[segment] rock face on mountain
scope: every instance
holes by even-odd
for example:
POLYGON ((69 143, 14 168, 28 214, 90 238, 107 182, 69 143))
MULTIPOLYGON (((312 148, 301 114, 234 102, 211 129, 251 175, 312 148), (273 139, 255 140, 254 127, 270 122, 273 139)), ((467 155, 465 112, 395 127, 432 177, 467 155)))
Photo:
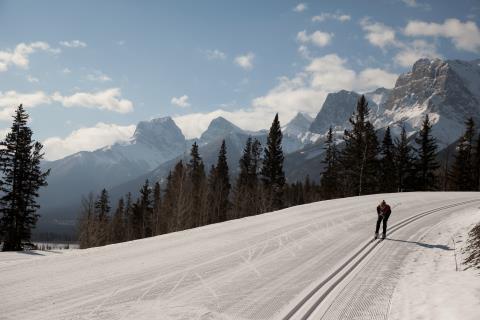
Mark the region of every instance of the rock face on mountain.
POLYGON ((240 133, 241 134, 246 134, 246 131, 238 127, 224 118, 223 117, 219 117, 212 120, 207 129, 201 136, 198 140, 199 145, 204 145, 222 138, 232 134, 240 133))
POLYGON ((433 133, 442 145, 447 145, 457 139, 464 129, 464 122, 469 117, 473 117, 477 124, 480 124, 480 68, 478 60, 469 62, 456 60, 422 59, 413 64, 413 71, 400 75, 385 104, 385 116, 392 123, 403 123, 413 131, 418 130, 424 117, 427 113, 434 124, 433 133))
POLYGON ((330 126, 334 129, 346 128, 348 120, 354 111, 357 101, 360 96, 357 92, 342 90, 335 93, 329 93, 326 98, 321 109, 312 123, 309 131, 320 134, 324 134, 328 131, 330 126))
POLYGON ((308 114, 299 112, 291 121, 282 127, 283 139, 282 144, 284 153, 289 153, 294 152, 304 147, 309 144, 314 143, 318 139, 318 135, 309 131, 309 129, 314 119, 308 114))
POLYGON ((185 138, 181 131, 170 117, 150 120, 138 123, 134 134, 130 141, 115 144, 91 152, 83 151, 56 161, 45 162, 41 165, 45 168, 51 168, 51 174, 48 179, 49 186, 40 192, 41 213, 45 215, 62 207, 80 203, 80 197, 90 192, 96 192, 103 187, 107 188, 127 181, 156 168, 159 164, 174 158, 183 152, 185 147, 185 138))

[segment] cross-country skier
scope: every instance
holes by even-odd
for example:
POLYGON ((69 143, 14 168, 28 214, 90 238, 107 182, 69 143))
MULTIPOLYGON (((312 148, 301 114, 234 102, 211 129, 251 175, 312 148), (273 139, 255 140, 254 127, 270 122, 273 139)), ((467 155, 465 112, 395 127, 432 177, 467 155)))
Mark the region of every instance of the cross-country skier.
POLYGON ((375 235, 375 239, 377 239, 379 235, 379 230, 381 222, 383 221, 383 230, 382 239, 385 239, 386 236, 387 224, 388 219, 391 213, 391 207, 384 201, 386 200, 382 200, 382 201, 377 207, 377 211, 378 217, 376 225, 375 235))

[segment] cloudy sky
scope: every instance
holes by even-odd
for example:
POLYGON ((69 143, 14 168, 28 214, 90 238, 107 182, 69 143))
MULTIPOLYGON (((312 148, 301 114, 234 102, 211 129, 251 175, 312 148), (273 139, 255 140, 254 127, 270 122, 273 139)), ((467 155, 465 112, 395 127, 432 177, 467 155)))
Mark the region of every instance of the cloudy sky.
POLYGON ((283 124, 300 111, 316 115, 328 93, 344 89, 365 92, 381 86, 392 87, 398 74, 408 71, 415 60, 421 57, 470 60, 480 58, 480 4, 478 0, 452 1, 398 0, 370 1, 281 1, 275 0, 253 1, 180 1, 0 1, 0 133, 9 128, 12 110, 21 102, 26 106, 32 118, 32 125, 36 139, 44 142, 48 159, 56 159, 80 150, 90 150, 131 137, 137 121, 171 115, 188 138, 198 136, 214 117, 223 116, 245 129, 257 130, 268 127, 275 113, 279 112, 283 124))

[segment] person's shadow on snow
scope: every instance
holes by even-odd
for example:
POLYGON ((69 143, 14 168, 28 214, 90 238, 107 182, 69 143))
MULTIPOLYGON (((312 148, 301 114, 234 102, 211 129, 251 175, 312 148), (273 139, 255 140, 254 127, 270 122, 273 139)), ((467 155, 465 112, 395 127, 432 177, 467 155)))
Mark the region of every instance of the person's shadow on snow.
POLYGON ((421 242, 404 240, 391 238, 385 238, 385 240, 393 241, 397 242, 413 244, 419 245, 419 246, 431 249, 436 249, 447 250, 449 251, 454 249, 446 245, 435 245, 421 242))

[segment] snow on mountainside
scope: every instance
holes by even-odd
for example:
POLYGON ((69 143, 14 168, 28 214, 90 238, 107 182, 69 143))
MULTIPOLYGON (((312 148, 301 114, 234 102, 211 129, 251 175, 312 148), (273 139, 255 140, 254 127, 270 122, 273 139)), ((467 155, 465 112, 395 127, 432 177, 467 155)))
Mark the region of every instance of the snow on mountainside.
POLYGON ((456 140, 464 130, 464 122, 469 117, 473 117, 476 123, 480 123, 480 67, 476 61, 469 62, 456 60, 421 59, 414 64, 412 71, 401 75, 398 79, 385 105, 385 123, 405 123, 408 129, 415 131, 419 129, 426 113, 433 122, 433 133, 444 146, 456 140))
POLYGON ((185 147, 185 138, 181 131, 170 117, 143 121, 138 124, 134 134, 130 141, 115 144, 90 152, 85 151, 77 153, 59 160, 41 163, 43 167, 52 169, 48 180, 49 186, 40 191, 41 214, 44 218, 49 215, 55 215, 55 210, 64 211, 63 207, 79 205, 81 196, 93 192, 97 192, 102 188, 108 188, 134 178, 151 170, 160 164, 173 158, 182 153, 185 147))

